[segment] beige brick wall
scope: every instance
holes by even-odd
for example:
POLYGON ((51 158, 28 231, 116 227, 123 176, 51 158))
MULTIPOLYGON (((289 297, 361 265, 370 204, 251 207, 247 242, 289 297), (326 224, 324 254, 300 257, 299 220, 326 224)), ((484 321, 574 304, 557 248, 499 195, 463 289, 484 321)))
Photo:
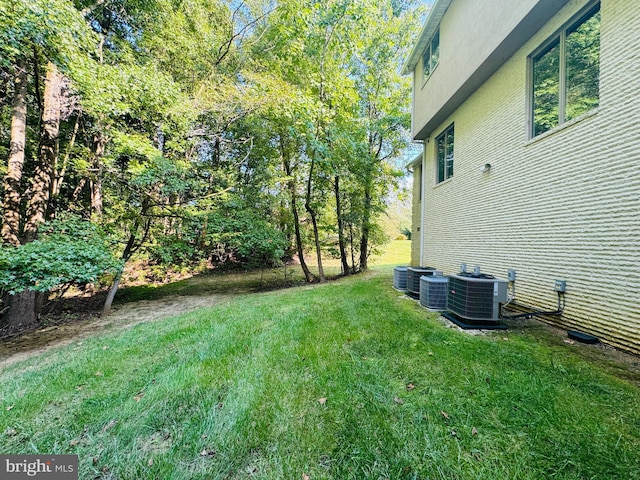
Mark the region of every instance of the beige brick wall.
POLYGON ((421 220, 422 204, 420 196, 420 184, 422 176, 422 165, 416 165, 413 170, 412 210, 412 228, 411 259, 410 266, 420 266, 420 244, 419 239, 421 232, 421 220))
POLYGON ((458 109, 436 129, 425 147, 425 222, 423 226, 424 256, 419 263, 432 265, 449 273, 456 273, 461 262, 481 266, 483 271, 504 278, 511 267, 517 271, 517 302, 539 308, 555 309, 554 279, 567 280, 566 311, 557 321, 560 326, 592 333, 611 343, 640 353, 640 3, 633 0, 602 0, 600 108, 584 117, 530 140, 527 133, 527 57, 588 2, 573 0, 458 109), (455 126, 454 178, 435 186, 435 137, 453 122, 455 126), (490 173, 482 173, 479 169, 486 163, 493 164, 490 173))

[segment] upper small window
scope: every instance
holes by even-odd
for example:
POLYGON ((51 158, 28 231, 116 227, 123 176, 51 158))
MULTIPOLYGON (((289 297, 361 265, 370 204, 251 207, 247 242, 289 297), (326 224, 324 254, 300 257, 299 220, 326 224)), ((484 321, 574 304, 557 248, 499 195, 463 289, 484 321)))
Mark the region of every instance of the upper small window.
POLYGON ((431 74, 434 70, 438 64, 439 58, 439 28, 433 36, 430 41, 428 46, 427 46, 423 55, 423 79, 426 80, 431 74))
POLYGON ((454 125, 452 124, 441 134, 436 139, 437 178, 437 183, 440 183, 453 176, 454 148, 454 125))
POLYGON ((576 21, 565 26, 557 37, 553 38, 543 49, 531 57, 532 85, 532 137, 541 134, 598 106, 599 102, 600 46, 600 4, 598 3, 576 21))

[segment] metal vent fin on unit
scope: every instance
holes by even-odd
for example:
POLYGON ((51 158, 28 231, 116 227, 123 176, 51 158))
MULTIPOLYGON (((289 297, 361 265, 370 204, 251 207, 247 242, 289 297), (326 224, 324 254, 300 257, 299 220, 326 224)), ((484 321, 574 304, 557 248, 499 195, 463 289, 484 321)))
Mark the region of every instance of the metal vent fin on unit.
POLYGON ((407 287, 407 267, 398 266, 394 268, 393 277, 393 287, 401 291, 406 291, 407 287))
POLYGON ((448 283, 448 277, 438 276, 422 276, 420 279, 420 304, 431 310, 438 311, 446 310, 448 283))
POLYGON ((500 303, 505 303, 507 299, 508 282, 486 274, 470 274, 464 273, 462 274, 449 276, 447 300, 447 310, 464 319, 472 321, 489 322, 498 322, 500 314, 500 303))
POLYGON ((429 276, 442 275, 442 271, 437 270, 432 267, 407 267, 407 292, 418 298, 420 291, 420 278, 423 276, 429 276))

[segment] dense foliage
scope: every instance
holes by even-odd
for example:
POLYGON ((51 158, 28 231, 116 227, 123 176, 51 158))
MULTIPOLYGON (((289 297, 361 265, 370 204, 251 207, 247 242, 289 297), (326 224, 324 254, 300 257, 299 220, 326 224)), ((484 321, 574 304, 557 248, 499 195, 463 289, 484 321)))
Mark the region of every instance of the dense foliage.
MULTIPOLYGON (((0 152, 2 240, 14 262, 25 261, 24 271, 45 263, 42 225, 68 211, 108 231, 113 239, 112 254, 125 262, 136 254, 158 264, 202 265, 206 264, 273 265, 297 253, 308 281, 323 280, 322 253, 333 252, 341 258, 344 275, 366 269, 370 252, 382 239, 377 225, 385 207, 385 197, 400 173, 390 164, 408 143, 410 80, 398 76, 399 65, 419 25, 423 3, 412 0, 333 0, 318 3, 305 0, 195 0, 188 2, 157 0, 70 1, 66 0, 10 0, 0 5, 0 90, 8 92, 0 100, 0 152), (314 251, 319 273, 310 273, 304 258, 314 251)), ((8 290, 55 288, 56 280, 44 281, 34 273, 8 290)), ((61 269, 60 282, 72 281, 54 261, 49 267, 61 269)), ((94 281, 97 271, 87 269, 85 281, 94 281)))
POLYGON ((83 285, 94 283, 107 274, 113 275, 122 268, 121 263, 112 254, 106 237, 97 226, 87 221, 72 217, 64 220, 56 220, 41 226, 39 239, 19 247, 0 247, 0 289, 13 293, 29 289, 42 292, 54 291, 73 285, 83 285))

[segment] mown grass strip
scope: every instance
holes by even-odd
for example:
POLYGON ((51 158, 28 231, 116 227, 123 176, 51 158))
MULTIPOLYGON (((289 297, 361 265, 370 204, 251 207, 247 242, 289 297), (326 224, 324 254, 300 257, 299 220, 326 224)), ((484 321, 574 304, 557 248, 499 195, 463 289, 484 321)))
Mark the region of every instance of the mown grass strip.
POLYGON ((446 328, 432 315, 391 289, 389 272, 316 286, 242 296, 216 307, 98 337, 13 365, 0 375, 0 450, 9 453, 78 453, 81 478, 157 479, 301 479, 305 473, 311 479, 536 479, 545 478, 584 479, 639 478, 640 418, 638 387, 614 377, 560 345, 537 341, 532 333, 515 330, 474 337, 446 328))

